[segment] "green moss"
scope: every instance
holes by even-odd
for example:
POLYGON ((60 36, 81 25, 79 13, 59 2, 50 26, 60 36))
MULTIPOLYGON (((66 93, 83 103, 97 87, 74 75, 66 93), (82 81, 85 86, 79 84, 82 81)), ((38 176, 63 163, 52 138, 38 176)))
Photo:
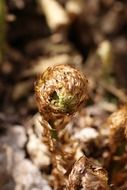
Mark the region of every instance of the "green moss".
POLYGON ((67 94, 59 93, 59 94, 55 91, 54 91, 51 97, 51 101, 50 99, 52 105, 56 107, 64 112, 67 112, 68 113, 72 111, 75 105, 76 100, 75 100, 74 96, 70 95, 71 94, 67 94))

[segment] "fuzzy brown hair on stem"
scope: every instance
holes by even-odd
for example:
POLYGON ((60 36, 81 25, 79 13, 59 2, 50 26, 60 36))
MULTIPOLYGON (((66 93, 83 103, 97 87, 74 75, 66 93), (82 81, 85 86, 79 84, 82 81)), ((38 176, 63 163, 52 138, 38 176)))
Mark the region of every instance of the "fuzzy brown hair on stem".
POLYGON ((81 106, 86 102, 88 96, 87 94, 88 90, 87 88, 88 82, 85 76, 79 71, 71 66, 65 64, 60 65, 56 65, 50 67, 41 74, 38 78, 35 84, 35 93, 38 107, 40 112, 43 117, 42 121, 42 125, 44 129, 44 134, 45 142, 48 146, 51 153, 52 175, 54 179, 52 183, 53 188, 57 190, 65 189, 67 181, 68 168, 71 168, 75 160, 75 152, 74 150, 67 152, 65 147, 67 146, 63 144, 64 141, 61 132, 65 125, 73 114, 78 111, 81 106))

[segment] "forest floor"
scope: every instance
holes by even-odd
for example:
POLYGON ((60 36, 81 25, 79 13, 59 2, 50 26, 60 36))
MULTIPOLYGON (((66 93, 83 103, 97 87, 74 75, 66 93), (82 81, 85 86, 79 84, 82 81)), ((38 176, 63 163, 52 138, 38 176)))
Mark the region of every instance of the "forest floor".
MULTIPOLYGON (((108 125, 107 118, 114 112, 127 103, 127 2, 123 0, 88 0, 75 1, 73 0, 57 0, 58 6, 52 8, 50 3, 46 3, 48 8, 43 10, 40 4, 41 0, 8 0, 6 4, 6 47, 3 60, 0 63, 0 190, 50 190, 55 188, 50 182, 53 176, 51 174, 52 169, 51 156, 47 147, 39 137, 38 133, 41 133, 40 118, 36 104, 34 93, 34 83, 37 75, 53 64, 71 64, 83 72, 87 76, 89 83, 89 97, 88 101, 81 110, 72 117, 66 128, 69 128, 71 134, 78 144, 76 159, 81 155, 85 155, 98 163, 108 171, 109 183, 112 190, 127 190, 127 144, 125 139, 124 143, 124 151, 120 152, 116 151, 112 153, 110 144, 111 134, 107 135, 108 130, 108 125), (60 13, 63 17, 57 21, 57 17, 60 13), (74 3, 74 7, 69 5, 70 2, 74 3), (60 6, 64 13, 59 12, 60 6)), ((113 148, 116 145, 112 144, 113 148)))

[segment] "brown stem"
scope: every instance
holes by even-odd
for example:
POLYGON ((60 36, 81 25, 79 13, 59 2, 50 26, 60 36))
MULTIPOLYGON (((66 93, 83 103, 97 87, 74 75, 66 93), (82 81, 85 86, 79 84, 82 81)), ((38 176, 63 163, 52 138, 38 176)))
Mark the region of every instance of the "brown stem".
POLYGON ((47 143, 50 153, 51 151, 51 162, 53 167, 52 174, 54 177, 55 175, 55 180, 53 180, 54 185, 56 189, 61 189, 59 188, 65 187, 66 181, 65 172, 66 174, 66 169, 64 167, 67 163, 67 162, 64 151, 62 149, 62 145, 60 140, 57 135, 57 131, 52 127, 45 121, 43 121, 42 125, 44 128, 44 141, 46 145, 47 143))

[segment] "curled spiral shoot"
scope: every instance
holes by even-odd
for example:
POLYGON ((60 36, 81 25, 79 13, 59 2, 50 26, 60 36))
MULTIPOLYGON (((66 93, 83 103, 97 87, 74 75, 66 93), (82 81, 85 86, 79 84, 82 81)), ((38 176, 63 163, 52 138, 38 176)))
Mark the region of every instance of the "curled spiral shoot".
POLYGON ((40 112, 44 117, 47 121, 52 121, 56 119, 62 118, 68 115, 71 115, 78 110, 83 103, 87 100, 87 86, 88 82, 85 76, 82 74, 76 69, 68 65, 64 64, 60 65, 56 65, 50 67, 39 76, 35 84, 35 90, 36 98, 38 106, 40 112))
POLYGON ((109 141, 112 154, 113 153, 114 153, 119 150, 121 149, 121 150, 126 148, 127 136, 127 105, 125 105, 123 106, 110 115, 107 121, 107 125, 109 129, 109 141))
POLYGON ((67 190, 76 190, 80 189, 85 190, 109 190, 108 182, 108 178, 106 170, 103 169, 103 168, 92 161, 85 156, 83 156, 78 160, 76 161, 69 176, 68 182, 68 186, 67 190))
POLYGON ((35 84, 35 92, 37 104, 40 112, 47 124, 44 125, 45 141, 48 144, 50 152, 53 154, 51 160, 53 167, 52 172, 55 177, 54 181, 54 189, 63 189, 66 185, 66 178, 65 174, 69 164, 67 159, 71 156, 72 161, 74 158, 74 153, 68 153, 63 149, 62 138, 60 134, 61 130, 65 125, 73 114, 78 111, 81 106, 86 102, 88 96, 87 93, 87 88, 88 82, 85 76, 76 69, 66 64, 61 64, 63 65, 58 65, 52 66, 48 68, 39 76, 35 84))

